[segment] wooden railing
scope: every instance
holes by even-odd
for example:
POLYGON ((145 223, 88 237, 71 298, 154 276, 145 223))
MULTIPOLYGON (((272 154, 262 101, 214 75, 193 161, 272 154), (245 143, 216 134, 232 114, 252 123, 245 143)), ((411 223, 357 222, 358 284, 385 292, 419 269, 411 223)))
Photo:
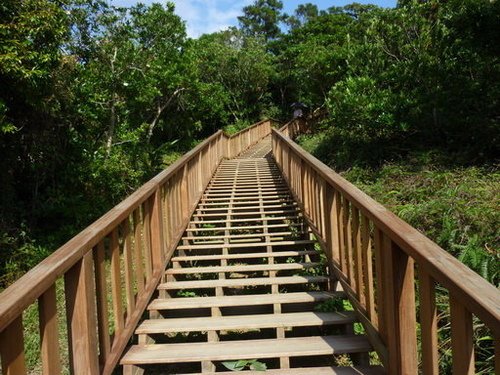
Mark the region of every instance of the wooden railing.
POLYGON ((115 367, 163 274, 164 269, 190 218, 204 190, 222 159, 235 156, 270 133, 272 120, 264 120, 230 137, 219 131, 192 150, 171 166, 159 174, 56 251, 0 294, 0 350, 3 375, 15 375, 26 374, 25 347, 23 333, 23 312, 38 301, 40 352, 43 375, 60 375, 62 357, 69 357, 69 366, 72 374, 110 374, 115 367), (58 322, 58 311, 65 304, 68 347, 67 353, 62 353, 59 337, 64 330, 58 322), (65 303, 58 303, 61 292, 65 303), (57 287, 64 282, 64 292, 57 287))
POLYGON ((271 133, 271 128, 277 121, 268 119, 257 123, 233 135, 228 139, 227 148, 227 157, 231 158, 235 157, 258 141, 271 133))
POLYGON ((294 139, 296 136, 306 132, 308 129, 307 123, 305 119, 303 118, 295 118, 290 121, 279 128, 279 132, 285 136, 290 137, 288 138, 294 139))
POLYGON ((285 135, 273 129, 272 140, 274 157, 314 232, 326 250, 330 266, 359 316, 372 343, 389 374, 438 374, 438 314, 436 302, 436 285, 448 291, 451 314, 452 365, 454 375, 474 374, 473 314, 488 327, 494 337, 496 356, 495 363, 496 373, 500 375, 500 293, 496 288, 453 257, 429 239, 348 182, 301 148, 285 135), (420 349, 417 344, 417 322, 420 327, 420 349), (419 290, 419 307, 417 311, 415 287, 419 290))

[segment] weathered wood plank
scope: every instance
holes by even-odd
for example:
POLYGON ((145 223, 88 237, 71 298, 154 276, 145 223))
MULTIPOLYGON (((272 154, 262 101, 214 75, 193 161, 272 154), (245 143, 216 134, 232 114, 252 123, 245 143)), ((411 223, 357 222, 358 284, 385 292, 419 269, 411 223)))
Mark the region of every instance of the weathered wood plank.
POLYGON ((450 295, 451 328, 452 350, 452 367, 454 375, 473 375, 475 372, 473 336, 472 315, 462 303, 452 295, 450 295))
POLYGON ((106 279, 105 248, 104 243, 102 240, 94 250, 94 260, 95 278, 96 292, 97 314, 97 320, 99 340, 99 361, 101 366, 103 366, 109 354, 111 345, 110 340, 108 314, 109 316, 108 303, 108 289, 106 279))
POLYGON ((232 360, 254 358, 273 358, 290 356, 302 356, 325 355, 361 352, 370 350, 371 346, 366 338, 359 336, 349 336, 345 337, 333 336, 325 336, 321 337, 308 337, 261 340, 252 340, 252 345, 248 345, 248 341, 238 341, 207 343, 169 344, 159 344, 140 347, 136 346, 131 347, 120 362, 124 364, 167 363, 186 362, 196 362, 206 360, 232 360))
POLYGON ((5 375, 22 375, 26 374, 23 331, 22 316, 20 316, 12 321, 0 334, 0 352, 2 367, 2 373, 5 375))
POLYGON ((39 313, 40 340, 41 346, 42 373, 45 375, 57 375, 61 373, 58 330, 57 311, 57 302, 55 285, 54 285, 40 296, 38 301, 39 313))
POLYGON ((389 365, 388 372, 391 374, 416 374, 418 369, 417 356, 416 323, 415 304, 414 277, 414 269, 413 260, 388 238, 384 236, 384 271, 383 280, 385 291, 384 295, 386 307, 386 323, 388 338, 389 360, 389 365))
POLYGON ((93 281, 93 264, 92 253, 88 253, 83 256, 83 259, 75 264, 65 275, 65 289, 70 361, 70 367, 73 374, 99 374, 97 335, 96 309, 94 297, 95 293, 93 281))
POLYGON ((292 293, 266 294, 205 297, 179 298, 157 299, 152 302, 147 308, 151 310, 178 309, 204 308, 217 307, 240 306, 254 306, 279 303, 280 304, 311 303, 324 301, 333 298, 343 298, 345 295, 341 292, 334 293, 326 292, 294 292, 292 293))
POLYGON ((438 352, 437 310, 435 296, 435 282, 424 270, 420 269, 419 270, 420 312, 421 334, 422 358, 422 370, 425 375, 435 375, 439 373, 438 352))
POLYGON ((118 229, 116 229, 111 232, 111 239, 110 243, 111 251, 111 284, 113 312, 115 332, 118 335, 124 326, 124 317, 122 299, 122 291, 120 250, 118 234, 118 229))

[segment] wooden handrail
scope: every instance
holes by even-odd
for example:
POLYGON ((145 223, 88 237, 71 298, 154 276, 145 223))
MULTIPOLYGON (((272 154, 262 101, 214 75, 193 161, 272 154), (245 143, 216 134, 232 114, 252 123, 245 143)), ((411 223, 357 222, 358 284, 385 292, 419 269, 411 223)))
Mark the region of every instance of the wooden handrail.
POLYGON ((232 135, 228 141, 227 146, 227 154, 228 158, 232 158, 238 156, 241 152, 245 150, 263 138, 271 133, 271 129, 274 124, 279 123, 275 120, 271 119, 267 119, 259 122, 232 135))
MULTIPOLYGON (((481 320, 491 331, 497 341, 500 336, 500 292, 491 284, 467 267, 414 228, 354 186, 304 150, 285 135, 273 129, 272 134, 273 154, 296 199, 302 207, 313 230, 323 244, 335 273, 355 308, 358 312, 372 343, 391 374, 417 374, 417 362, 415 282, 419 283, 420 297, 420 315, 423 366, 426 374, 436 374, 438 370, 437 356, 437 319, 434 284, 438 283, 449 291, 451 308, 454 374, 472 374, 474 370, 474 356, 472 345, 472 314, 481 320), (415 264, 419 273, 415 277, 415 264)), ((500 373, 497 360, 496 370, 500 373)))
POLYGON ((308 122, 303 118, 294 118, 280 128, 279 127, 279 132, 283 135, 293 139, 298 135, 302 134, 308 130, 308 122))
POLYGON ((232 136, 219 131, 201 143, 173 164, 146 183, 131 195, 66 243, 0 294, 0 350, 3 374, 26 374, 24 350, 22 315, 27 308, 38 300, 42 366, 45 374, 60 374, 59 327, 57 323, 57 304, 56 281, 64 276, 70 364, 73 374, 110 374, 116 365, 159 281, 174 249, 180 239, 201 196, 221 160, 237 155, 269 134, 271 130, 271 120, 264 120, 232 136), (110 336, 110 325, 114 327, 110 336))

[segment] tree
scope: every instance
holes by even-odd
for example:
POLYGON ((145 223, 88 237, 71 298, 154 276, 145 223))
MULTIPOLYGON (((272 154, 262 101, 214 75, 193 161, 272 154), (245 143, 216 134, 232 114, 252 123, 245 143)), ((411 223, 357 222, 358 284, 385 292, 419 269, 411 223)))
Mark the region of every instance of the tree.
POLYGON ((319 16, 319 11, 317 5, 311 3, 299 4, 292 16, 285 15, 284 19, 287 25, 292 29, 300 27, 319 16))
POLYGON ((266 50, 266 46, 261 39, 245 36, 240 30, 232 29, 230 30, 203 36, 195 44, 197 63, 199 67, 200 81, 211 86, 214 90, 216 100, 219 104, 213 104, 213 109, 219 108, 221 112, 221 119, 226 118, 230 121, 250 121, 261 116, 265 108, 269 106, 268 87, 274 71, 272 65, 272 57, 266 50), (223 113, 227 112, 229 116, 223 113))
POLYGON ((279 25, 280 22, 284 21, 284 17, 281 13, 283 6, 282 0, 256 0, 254 4, 244 7, 243 10, 244 15, 238 17, 241 28, 246 35, 257 37, 262 37, 267 41, 273 40, 279 37, 281 33, 279 25))

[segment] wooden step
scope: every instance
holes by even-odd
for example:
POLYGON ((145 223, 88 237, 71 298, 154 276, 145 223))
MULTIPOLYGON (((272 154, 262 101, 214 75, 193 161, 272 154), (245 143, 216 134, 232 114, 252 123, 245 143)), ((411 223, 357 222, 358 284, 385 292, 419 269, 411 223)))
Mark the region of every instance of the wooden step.
MULTIPOLYGON (((197 207, 196 211, 204 211, 208 212, 221 211, 230 211, 235 212, 259 209, 261 207, 257 201, 256 204, 249 206, 220 207, 212 208, 205 208, 197 207)), ((282 209, 287 208, 298 207, 298 204, 280 204, 276 205, 263 205, 262 208, 264 211, 264 213, 269 212, 267 210, 282 208, 282 209)))
POLYGON ((330 279, 325 276, 288 276, 286 277, 272 277, 250 278, 227 279, 207 280, 185 281, 179 281, 162 283, 158 285, 158 289, 168 290, 189 289, 200 289, 220 287, 240 287, 253 286, 276 285, 306 284, 313 283, 322 283, 326 282, 330 279))
POLYGON ((186 228, 185 232, 202 231, 227 231, 225 230, 233 231, 237 230, 242 231, 242 230, 246 231, 250 230, 268 228, 268 229, 273 228, 278 228, 303 226, 303 223, 282 223, 278 224, 257 225, 245 226, 241 226, 219 227, 212 227, 204 228, 200 227, 192 228, 186 228))
POLYGON ((213 220, 190 221, 190 224, 195 224, 200 225, 207 224, 230 223, 236 223, 241 222, 239 223, 253 222, 268 221, 291 220, 296 220, 302 217, 300 214, 295 216, 287 216, 265 217, 254 218, 236 219, 213 220))
MULTIPOLYGON (((259 201, 265 202, 269 200, 274 200, 278 199, 283 200, 290 200, 292 196, 289 192, 281 193, 281 194, 265 196, 256 196, 258 197, 253 196, 247 197, 248 196, 240 197, 232 197, 231 199, 234 203, 238 204, 237 200, 238 201, 242 201, 241 204, 250 202, 259 201)), ((213 202, 228 203, 229 201, 228 197, 218 198, 206 198, 202 197, 200 201, 202 205, 203 204, 208 201, 209 202, 213 202)))
POLYGON ((226 183, 220 182, 213 182, 208 185, 207 190, 250 190, 258 188, 259 189, 264 188, 283 187, 287 187, 287 184, 283 181, 254 181, 252 182, 238 183, 238 181, 224 182, 226 183))
POLYGON ((256 358, 262 359, 266 358, 295 357, 367 352, 373 350, 369 342, 363 335, 352 335, 350 336, 322 336, 276 339, 229 341, 206 343, 166 344, 136 345, 130 347, 121 360, 122 365, 132 365, 210 361, 237 360, 241 359, 256 358))
POLYGON ((303 270, 316 267, 321 266, 321 263, 310 262, 312 263, 295 263, 261 264, 245 265, 223 266, 201 267, 173 268, 167 269, 166 274, 172 275, 189 274, 219 273, 246 272, 276 271, 295 270, 303 270))
POLYGON ((254 180, 242 182, 237 180, 225 181, 213 181, 208 185, 208 189, 231 188, 231 189, 250 188, 255 188, 256 184, 260 187, 288 186, 284 180, 280 180, 256 181, 254 180))
POLYGON ((260 232, 243 234, 224 235, 202 236, 186 236, 182 237, 182 240, 192 240, 196 241, 207 240, 217 240, 222 241, 227 238, 231 239, 250 238, 267 237, 265 236, 274 237, 279 236, 283 237, 285 236, 300 235, 304 235, 307 233, 296 233, 289 231, 284 231, 282 232, 272 232, 264 233, 260 232))
POLYGON ((304 245, 313 244, 318 241, 312 240, 292 240, 290 241, 283 241, 261 242, 253 242, 238 244, 221 244, 199 245, 181 245, 176 248, 179 250, 186 250, 207 249, 230 248, 247 248, 251 247, 274 246, 285 246, 304 245))
MULTIPOLYGON (((310 374, 319 375, 382 375, 386 374, 382 366, 356 366, 354 367, 316 367, 302 368, 280 369, 269 369, 264 372, 260 371, 241 371, 237 374, 248 375, 312 375, 310 374)), ((234 375, 235 371, 224 371, 222 372, 207 372, 195 374, 188 374, 191 375, 234 375)))
POLYGON ((136 330, 136 334, 157 334, 164 333, 185 332, 228 331, 242 331, 258 329, 274 328, 309 327, 351 324, 357 321, 355 313, 351 311, 343 312, 303 312, 275 314, 234 315, 230 316, 208 317, 183 318, 161 319, 149 319, 142 322, 136 330))
MULTIPOLYGON (((273 194, 273 193, 269 195, 267 194, 263 195, 243 196, 239 196, 231 197, 231 200, 249 201, 251 199, 255 200, 256 199, 262 199, 263 201, 266 199, 278 199, 276 198, 285 199, 290 198, 291 196, 289 192, 282 192, 284 193, 277 194, 273 194)), ((225 202, 229 201, 229 197, 225 196, 227 197, 202 197, 200 201, 203 202, 208 202, 206 201, 214 202, 218 202, 222 201, 225 202)))
POLYGON ((225 217, 229 216, 232 217, 239 216, 237 217, 245 216, 270 215, 295 213, 300 212, 298 208, 290 210, 279 210, 263 211, 265 210, 260 211, 258 207, 253 207, 254 211, 250 212, 235 212, 231 210, 233 212, 207 213, 202 213, 194 214, 193 217, 225 217))
MULTIPOLYGON (((265 208, 268 203, 291 203, 297 205, 295 204, 297 203, 290 199, 271 199, 267 200, 263 199, 261 202, 261 200, 247 201, 237 202, 239 201, 230 202, 227 200, 223 202, 216 203, 200 203, 197 209, 204 210, 201 207, 225 206, 232 205, 234 209, 240 207, 237 205, 257 205, 257 206, 262 202, 265 208)), ((228 208, 226 207, 220 207, 223 208, 228 208)))
MULTIPOLYGON (((221 183, 225 184, 234 183, 245 184, 249 184, 253 183, 255 185, 257 179, 255 175, 245 176, 247 175, 236 176, 230 173, 222 175, 216 175, 212 181, 214 183, 221 183)), ((273 183, 275 182, 280 183, 286 181, 281 177, 276 175, 272 174, 268 174, 260 176, 260 183, 273 183)))
POLYGON ((290 189, 286 188, 277 188, 275 189, 266 189, 261 192, 258 188, 259 191, 247 191, 237 192, 239 191, 234 192, 230 191, 226 193, 216 192, 212 192, 208 191, 203 194, 205 199, 211 199, 211 197, 228 197, 223 199, 229 199, 229 197, 237 198, 240 197, 270 196, 280 194, 283 192, 288 193, 290 189))
POLYGON ((151 302, 148 307, 149 310, 186 309, 202 308, 221 307, 246 306, 256 306, 274 304, 312 303, 322 302, 334 298, 345 298, 344 292, 322 292, 300 292, 272 294, 239 295, 229 296, 201 297, 178 298, 156 299, 151 302))
POLYGON ((289 189, 284 185, 277 185, 265 187, 257 185, 251 188, 207 188, 204 194, 207 195, 213 195, 217 194, 225 196, 228 195, 244 195, 249 193, 252 194, 258 194, 264 192, 270 192, 285 191, 289 189))
POLYGON ((187 261, 213 260, 228 259, 226 260, 243 259, 266 258, 287 257, 291 257, 307 255, 311 255, 318 254, 318 252, 314 250, 304 250, 300 251, 280 251, 269 253, 260 252, 258 253, 228 254, 203 255, 185 256, 177 256, 170 259, 174 262, 187 261))

